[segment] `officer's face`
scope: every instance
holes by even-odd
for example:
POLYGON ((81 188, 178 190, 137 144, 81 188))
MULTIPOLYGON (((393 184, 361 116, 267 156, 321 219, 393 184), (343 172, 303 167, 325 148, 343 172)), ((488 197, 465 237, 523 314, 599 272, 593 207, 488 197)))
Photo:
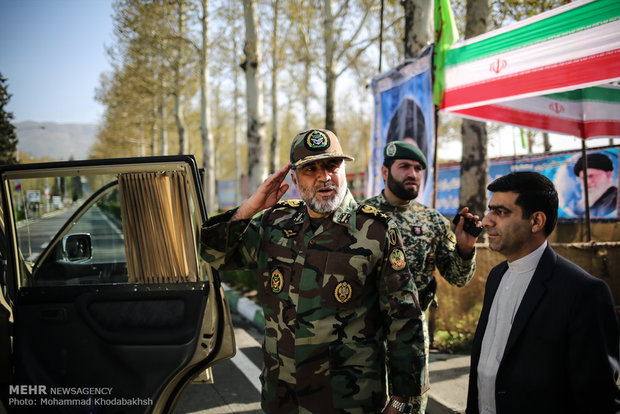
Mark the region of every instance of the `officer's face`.
POLYGON ((486 227, 490 249, 498 252, 505 256, 510 262, 525 256, 531 251, 531 244, 533 240, 532 226, 533 224, 531 218, 523 218, 523 209, 515 203, 519 193, 511 192, 494 192, 489 202, 489 211, 482 220, 482 225, 486 227))
POLYGON ((424 171, 423 165, 417 161, 405 159, 397 159, 389 169, 382 167, 383 178, 386 182, 387 187, 395 196, 404 201, 412 200, 417 198, 424 171))
POLYGON ((344 161, 341 159, 327 159, 310 163, 296 169, 292 177, 294 183, 297 187, 303 200, 309 207, 309 212, 312 217, 326 217, 338 208, 345 196, 347 187, 344 161))

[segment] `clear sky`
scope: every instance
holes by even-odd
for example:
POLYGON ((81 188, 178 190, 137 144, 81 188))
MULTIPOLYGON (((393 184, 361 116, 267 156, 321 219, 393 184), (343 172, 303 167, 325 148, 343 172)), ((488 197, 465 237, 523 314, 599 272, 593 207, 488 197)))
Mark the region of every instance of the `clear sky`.
POLYGON ((12 95, 7 109, 14 114, 14 122, 30 121, 68 123, 98 123, 104 109, 94 100, 95 90, 99 85, 100 74, 111 69, 104 47, 112 45, 113 33, 111 0, 0 0, 0 73, 7 79, 8 91, 12 95))

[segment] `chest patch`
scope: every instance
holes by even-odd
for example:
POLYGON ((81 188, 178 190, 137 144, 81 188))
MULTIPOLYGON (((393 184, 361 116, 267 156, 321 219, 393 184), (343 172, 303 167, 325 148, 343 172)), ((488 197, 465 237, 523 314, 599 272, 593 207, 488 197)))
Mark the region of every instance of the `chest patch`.
POLYGON ((336 300, 340 303, 347 303, 351 299, 352 295, 352 286, 347 282, 340 282, 335 288, 334 292, 334 296, 336 300))
POLYGON ((273 293, 278 294, 282 291, 283 285, 283 276, 279 269, 275 268, 271 273, 270 282, 271 289, 273 293))
POLYGON ((419 226, 414 226, 413 229, 412 228, 414 234, 418 236, 422 234, 422 228, 419 226))

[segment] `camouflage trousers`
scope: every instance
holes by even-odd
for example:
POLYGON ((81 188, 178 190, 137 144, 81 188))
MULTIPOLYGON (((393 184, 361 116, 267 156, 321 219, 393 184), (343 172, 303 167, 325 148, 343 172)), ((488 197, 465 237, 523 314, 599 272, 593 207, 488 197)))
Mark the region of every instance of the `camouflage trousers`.
MULTIPOLYGON (((411 412, 415 414, 425 414, 428 398, 429 391, 426 391, 421 395, 413 399, 412 404, 413 408, 411 412)), ((430 343, 428 323, 426 318, 426 314, 422 313, 422 322, 423 327, 424 341, 426 361, 426 366, 428 370, 429 364, 429 359, 430 343)), ((428 379, 429 372, 427 370, 426 374, 428 379)))

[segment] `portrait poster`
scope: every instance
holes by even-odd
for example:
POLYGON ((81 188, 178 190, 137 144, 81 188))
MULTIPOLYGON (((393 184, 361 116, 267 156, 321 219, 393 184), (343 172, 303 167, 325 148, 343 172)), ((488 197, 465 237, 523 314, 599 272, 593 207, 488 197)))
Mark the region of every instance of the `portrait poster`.
MULTIPOLYGON (((558 193, 559 204, 558 219, 578 219, 585 218, 585 204, 582 159, 582 152, 574 151, 538 155, 534 156, 502 158, 489 161, 489 183, 500 176, 516 171, 536 171, 550 179, 554 184, 558 193)), ((587 154, 590 215, 591 219, 607 219, 616 220, 620 218, 620 210, 618 206, 618 189, 620 182, 618 170, 619 166, 618 161, 620 146, 588 150, 587 154)), ((437 185, 438 191, 436 209, 445 215, 452 216, 458 210, 460 179, 460 165, 439 166, 437 185)), ((485 212, 475 212, 480 214, 485 212)))
POLYGON ((387 72, 374 77, 371 83, 374 99, 375 110, 371 137, 369 163, 366 178, 366 198, 379 194, 384 187, 381 171, 384 156, 383 149, 390 142, 398 140, 407 140, 418 146, 424 154, 427 160, 427 168, 424 173, 418 196, 416 200, 425 205, 432 205, 433 187, 434 136, 435 128, 434 110, 432 94, 432 46, 424 49, 419 58, 408 60, 387 72))

